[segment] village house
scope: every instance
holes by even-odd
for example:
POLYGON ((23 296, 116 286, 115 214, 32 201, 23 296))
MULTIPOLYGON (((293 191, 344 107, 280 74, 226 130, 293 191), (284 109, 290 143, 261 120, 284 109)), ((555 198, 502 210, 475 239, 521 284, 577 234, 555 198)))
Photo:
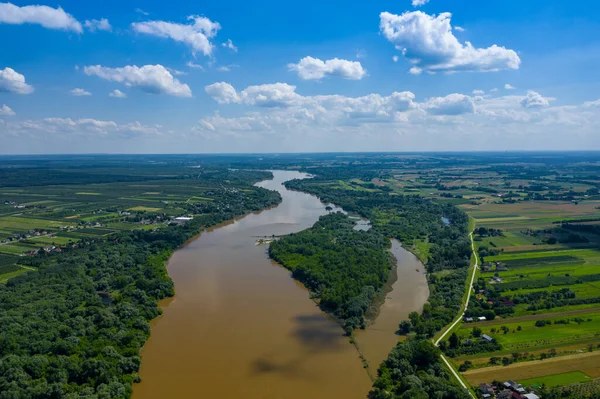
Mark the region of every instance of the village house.
POLYGON ((481 338, 482 338, 482 341, 493 342, 494 340, 495 339, 490 336, 486 334, 483 334, 481 338))

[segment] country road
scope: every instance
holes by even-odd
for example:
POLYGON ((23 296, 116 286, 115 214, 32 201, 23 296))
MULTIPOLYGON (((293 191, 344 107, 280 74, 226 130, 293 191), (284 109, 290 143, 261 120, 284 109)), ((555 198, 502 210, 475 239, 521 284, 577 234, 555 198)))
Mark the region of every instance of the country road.
MULTIPOLYGON (((439 344, 444 338, 462 319, 467 309, 471 294, 473 290, 473 282, 479 265, 478 262, 478 257, 475 248, 472 231, 469 235, 471 242, 472 252, 475 259, 475 262, 468 287, 466 299, 462 305, 458 315, 455 320, 435 342, 434 341, 435 346, 439 346, 439 344)), ((442 360, 463 388, 467 390, 470 396, 474 399, 476 398, 471 391, 443 354, 440 355, 442 360)))

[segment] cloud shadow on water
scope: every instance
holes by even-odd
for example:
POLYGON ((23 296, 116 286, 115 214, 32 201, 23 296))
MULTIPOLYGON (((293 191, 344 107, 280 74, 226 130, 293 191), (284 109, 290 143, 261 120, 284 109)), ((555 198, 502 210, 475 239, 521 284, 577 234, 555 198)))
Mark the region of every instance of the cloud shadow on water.
POLYGON ((275 349, 252 362, 251 366, 251 374, 256 376, 268 374, 281 374, 284 378, 314 380, 320 378, 317 374, 309 373, 304 365, 314 356, 325 352, 340 352, 346 343, 343 337, 343 331, 338 324, 323 314, 311 314, 309 315, 298 315, 293 318, 294 326, 290 334, 294 338, 301 344, 302 350, 299 355, 289 359, 289 348, 283 347, 275 349))

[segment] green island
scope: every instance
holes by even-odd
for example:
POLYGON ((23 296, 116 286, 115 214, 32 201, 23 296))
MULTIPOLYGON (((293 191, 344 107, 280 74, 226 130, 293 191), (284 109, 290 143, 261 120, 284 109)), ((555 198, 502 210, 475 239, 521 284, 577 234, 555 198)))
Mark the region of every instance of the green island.
POLYGON ((304 284, 318 301, 321 308, 331 313, 337 318, 343 321, 346 332, 349 336, 353 329, 366 326, 365 314, 369 309, 375 296, 388 279, 390 271, 393 267, 393 261, 388 251, 390 244, 384 236, 373 230, 365 231, 354 231, 354 222, 341 212, 322 216, 313 227, 295 234, 289 235, 270 244, 269 256, 292 271, 292 276, 304 284))

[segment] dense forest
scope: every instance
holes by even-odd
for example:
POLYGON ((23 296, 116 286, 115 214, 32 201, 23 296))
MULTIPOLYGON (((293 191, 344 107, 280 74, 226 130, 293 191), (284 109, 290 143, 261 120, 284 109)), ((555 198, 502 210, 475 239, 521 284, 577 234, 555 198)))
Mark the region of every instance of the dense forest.
POLYGON ((389 250, 390 242, 385 236, 375 230, 361 231, 354 230, 355 223, 346 215, 338 212, 323 216, 315 223, 313 227, 298 233, 288 235, 270 244, 269 253, 272 258, 292 271, 292 276, 304 284, 318 300, 320 307, 344 322, 344 328, 349 335, 357 327, 365 328, 366 323, 364 317, 373 299, 388 279, 394 264, 389 250))
MULTIPOLYGON (((22 262, 39 269, 9 280, 6 285, 0 286, 0 398, 84 398, 110 399, 130 397, 133 383, 139 380, 137 373, 140 366, 140 351, 150 332, 149 321, 161 313, 157 303, 162 298, 173 295, 173 285, 166 272, 165 263, 173 250, 205 228, 252 211, 256 211, 278 203, 281 199, 278 193, 255 187, 250 185, 270 174, 263 172, 243 172, 237 189, 231 189, 236 195, 221 198, 211 209, 192 209, 195 218, 184 225, 173 225, 153 231, 149 230, 124 231, 110 237, 83 240, 76 248, 69 248, 60 253, 42 254, 25 258, 22 262)), ((214 183, 208 178, 200 182, 206 185, 214 184, 216 190, 225 190, 222 178, 215 178, 214 183)), ((224 171, 220 176, 232 175, 231 171, 224 171)))

